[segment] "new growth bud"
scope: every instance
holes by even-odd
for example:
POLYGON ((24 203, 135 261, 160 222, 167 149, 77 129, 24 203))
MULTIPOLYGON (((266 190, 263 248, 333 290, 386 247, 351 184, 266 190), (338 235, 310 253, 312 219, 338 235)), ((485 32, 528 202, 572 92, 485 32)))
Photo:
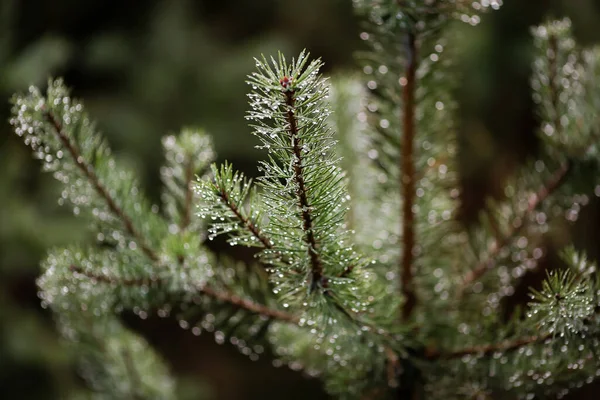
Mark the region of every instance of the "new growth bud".
POLYGON ((279 81, 281 85, 284 89, 284 92, 291 91, 293 90, 292 83, 292 78, 287 76, 283 76, 279 81))

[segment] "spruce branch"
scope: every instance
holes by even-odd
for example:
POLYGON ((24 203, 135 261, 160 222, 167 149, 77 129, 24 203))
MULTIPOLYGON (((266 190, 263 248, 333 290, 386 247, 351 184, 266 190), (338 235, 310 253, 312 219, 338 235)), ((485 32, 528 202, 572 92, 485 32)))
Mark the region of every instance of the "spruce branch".
POLYGON ((141 249, 152 261, 158 261, 158 255, 147 245, 146 240, 136 228, 132 220, 117 203, 102 183, 96 174, 94 168, 81 154, 76 144, 72 141, 70 137, 64 133, 62 125, 54 113, 48 109, 44 109, 43 114, 53 128, 54 133, 71 156, 75 164, 86 177, 92 185, 100 197, 104 199, 107 205, 117 218, 121 220, 127 232, 138 242, 141 249))

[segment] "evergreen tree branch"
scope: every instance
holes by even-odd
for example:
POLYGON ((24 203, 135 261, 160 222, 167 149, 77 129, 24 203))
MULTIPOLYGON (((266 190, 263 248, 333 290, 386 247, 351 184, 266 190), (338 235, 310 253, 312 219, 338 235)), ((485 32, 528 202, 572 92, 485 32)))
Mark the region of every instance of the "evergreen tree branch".
POLYGON ((548 59, 549 73, 548 79, 549 79, 548 85, 550 93, 550 102, 552 105, 554 116, 553 121, 554 129, 559 130, 561 125, 560 123, 559 104, 559 90, 556 86, 558 77, 558 67, 557 63, 558 53, 558 42, 557 38, 554 34, 550 34, 548 38, 548 45, 550 51, 545 54, 548 59))
POLYGON ((414 154, 415 140, 415 101, 417 58, 416 38, 413 33, 409 31, 407 39, 407 64, 405 82, 402 90, 403 104, 403 113, 402 127, 403 125, 401 172, 401 184, 403 197, 402 216, 402 228, 403 252, 401 264, 401 290, 405 300, 402 310, 402 319, 408 319, 417 302, 413 281, 413 273, 412 269, 414 260, 413 251, 415 244, 415 217, 413 211, 413 207, 415 200, 415 182, 416 178, 414 154))
POLYGON ((508 341, 504 341, 497 343, 467 347, 459 350, 448 352, 444 352, 433 349, 429 349, 426 354, 426 358, 431 361, 442 359, 448 360, 453 359, 460 358, 467 355, 483 355, 488 356, 496 352, 504 352, 517 350, 521 347, 536 343, 541 343, 553 336, 548 332, 547 334, 537 335, 530 336, 508 341))
POLYGON ((323 277, 323 268, 313 230, 313 225, 310 205, 307 196, 307 191, 304 178, 300 139, 298 136, 298 126, 295 114, 295 99, 293 90, 288 90, 283 93, 285 93, 286 104, 288 108, 287 112, 288 132, 291 138, 292 142, 293 151, 295 158, 293 162, 294 179, 298 187, 296 192, 301 210, 303 223, 303 229, 305 233, 305 240, 308 245, 308 249, 311 265, 312 282, 311 287, 311 291, 316 285, 320 283, 323 277))
POLYGON ((527 210, 519 217, 515 218, 511 226, 511 230, 503 237, 494 241, 492 248, 485 259, 465 275, 458 293, 458 297, 461 298, 467 288, 475 282, 483 277, 488 270, 490 270, 494 263, 496 258, 502 250, 508 246, 524 227, 530 213, 534 211, 556 190, 561 186, 570 168, 570 163, 563 163, 551 176, 547 182, 541 186, 537 192, 529 197, 527 210))
POLYGON ((193 161, 189 160, 186 164, 185 173, 185 201, 182 219, 181 218, 180 225, 180 230, 185 230, 189 225, 191 221, 191 212, 193 201, 193 192, 192 183, 194 170, 194 166, 193 161))
POLYGON ((132 220, 116 202, 102 183, 96 174, 93 167, 81 155, 77 147, 63 131, 62 125, 54 114, 47 109, 43 114, 54 129, 54 132, 73 159, 76 165, 83 173, 92 185, 96 191, 106 202, 109 208, 123 223, 127 232, 138 242, 141 249, 152 261, 158 261, 158 255, 147 245, 145 240, 135 227, 132 220))
MULTIPOLYGON (((273 309, 261 304, 243 298, 237 295, 227 291, 214 289, 207 285, 196 288, 199 292, 214 299, 227 303, 255 314, 261 315, 284 322, 295 324, 299 324, 299 318, 291 314, 278 310, 273 309)), ((83 275, 88 278, 104 284, 127 286, 129 287, 146 286, 153 284, 164 286, 165 282, 158 278, 144 279, 125 279, 112 277, 104 274, 97 274, 87 271, 80 266, 72 265, 69 268, 72 272, 83 275)))
POLYGON ((255 314, 261 315, 284 322, 295 324, 299 324, 299 318, 296 316, 282 311, 273 309, 266 306, 240 297, 234 294, 228 292, 216 290, 209 286, 205 286, 199 289, 199 291, 213 298, 230 304, 246 310, 255 314))
POLYGON ((273 245, 271 241, 266 237, 254 221, 250 218, 243 215, 239 207, 230 197, 224 187, 218 185, 218 181, 215 184, 218 190, 218 195, 229 209, 231 210, 238 220, 239 224, 250 231, 254 237, 262 243, 265 249, 272 249, 273 245))
POLYGON ((397 371, 399 370, 400 366, 398 355, 391 348, 387 347, 384 349, 386 356, 386 368, 387 382, 389 387, 397 387, 399 383, 398 380, 398 375, 397 371))
POLYGON ((204 227, 200 219, 194 212, 199 197, 195 191, 196 185, 194 181, 194 176, 204 177, 210 169, 210 165, 214 157, 210 136, 206 135, 201 129, 185 128, 177 135, 169 135, 163 138, 162 142, 165 155, 165 164, 160 170, 164 188, 161 196, 164 206, 164 213, 173 224, 177 224, 180 232, 186 231, 203 235, 204 227))

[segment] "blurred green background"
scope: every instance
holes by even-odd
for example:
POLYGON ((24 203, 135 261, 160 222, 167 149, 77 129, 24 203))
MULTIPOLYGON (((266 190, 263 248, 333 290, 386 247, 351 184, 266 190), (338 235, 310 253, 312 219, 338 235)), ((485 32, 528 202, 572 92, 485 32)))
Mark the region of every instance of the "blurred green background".
MULTIPOLYGON (((8 126, 10 94, 26 89, 29 84, 43 85, 49 76, 63 76, 78 98, 82 98, 119 158, 136 169, 150 197, 158 204, 160 188, 158 171, 162 161, 160 136, 190 125, 203 127, 213 135, 220 161, 227 158, 250 175, 256 175, 255 161, 260 157, 243 115, 247 109, 245 76, 255 68, 252 57, 281 51, 291 56, 306 48, 326 62, 326 74, 356 70, 352 53, 359 48, 360 21, 353 16, 351 0, 174 0, 128 1, 106 0, 0 0, 0 100, 0 138, 0 396, 4 399, 58 399, 82 388, 69 349, 58 337, 50 314, 39 307, 35 283, 41 258, 49 247, 87 240, 84 223, 73 218, 69 209, 57 206, 60 187, 51 177, 40 173, 38 164, 8 126)), ((528 27, 541 21, 545 14, 572 17, 579 40, 592 44, 599 41, 600 6, 594 0, 506 0, 502 9, 483 18, 481 29, 465 45, 470 49, 461 66, 469 77, 459 92, 462 118, 460 163, 464 189, 463 216, 466 224, 474 220, 486 194, 497 194, 502 180, 529 154, 536 153, 535 131, 537 124, 532 108, 528 86, 531 46, 528 27), (481 143, 494 150, 482 151, 481 143)), ((188 398, 242 399, 255 398, 326 398, 319 383, 283 368, 275 369, 267 359, 254 363, 227 346, 217 346, 209 335, 196 338, 177 327, 176 321, 131 319, 130 324, 144 334, 170 362, 172 369, 188 383, 188 398)), ((575 229, 587 238, 599 221, 598 205, 593 203, 586 215, 587 223, 575 229)), ((597 246, 588 243, 588 251, 598 257, 597 246)))

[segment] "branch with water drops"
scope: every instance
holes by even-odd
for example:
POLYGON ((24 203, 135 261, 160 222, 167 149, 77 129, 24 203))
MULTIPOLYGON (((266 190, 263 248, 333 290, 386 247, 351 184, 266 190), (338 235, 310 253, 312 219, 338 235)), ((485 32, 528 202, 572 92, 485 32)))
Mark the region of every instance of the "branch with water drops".
POLYGON ((76 145, 63 130, 63 125, 59 121, 58 116, 54 114, 52 110, 48 109, 44 106, 40 106, 45 117, 51 125, 53 129, 53 133, 58 137, 63 147, 67 150, 75 164, 90 182, 100 197, 104 199, 111 212, 122 221, 127 232, 138 242, 141 249, 151 260, 155 261, 159 260, 157 254, 149 248, 141 234, 134 225, 132 220, 117 203, 115 199, 110 195, 108 190, 100 180, 97 175, 92 164, 89 163, 82 155, 76 145))
POLYGON ((329 93, 328 81, 319 75, 321 64, 304 53, 290 62, 283 57, 256 60, 257 71, 249 77, 251 110, 247 117, 267 156, 259 165, 261 176, 253 182, 227 164, 207 170, 214 157, 208 136, 190 129, 163 139, 166 161, 160 172, 164 185, 161 211, 142 196, 132 174, 120 168, 78 103, 72 101, 61 84, 53 81, 45 97, 36 89, 15 99, 12 122, 49 171, 65 185, 61 200, 73 203, 75 213, 88 212, 102 249, 63 248, 52 251, 43 265, 43 275, 38 281, 43 306, 55 310, 62 333, 93 368, 83 376, 107 397, 174 398, 173 385, 161 361, 144 341, 120 323, 119 313, 129 309, 144 319, 151 310, 161 317, 172 316, 195 336, 210 330, 218 344, 228 340, 253 361, 270 345, 277 366, 286 363, 292 368, 323 379, 328 392, 346 398, 377 394, 408 398, 414 396, 455 399, 504 392, 525 398, 590 381, 599 375, 598 282, 593 277, 596 266, 580 254, 565 261, 571 272, 551 272, 525 308, 524 316, 516 313, 507 324, 498 308, 501 298, 525 269, 534 267, 540 239, 550 228, 547 215, 573 217, 588 200, 571 178, 585 178, 582 168, 597 168, 597 149, 589 145, 598 121, 589 106, 599 104, 590 85, 600 73, 598 51, 579 51, 567 34, 565 21, 533 30, 540 58, 536 60, 532 85, 542 116, 542 155, 522 171, 515 185, 507 185, 508 204, 489 210, 488 224, 470 231, 455 220, 459 195, 456 162, 458 105, 452 94, 461 81, 453 72, 453 60, 460 59, 460 35, 451 21, 458 19, 474 26, 480 22, 479 10, 500 7, 497 1, 454 2, 355 0, 354 5, 365 10, 369 29, 359 35, 371 45, 364 68, 370 93, 351 89, 335 108, 351 121, 331 123, 329 93), (229 244, 255 247, 258 261, 267 266, 268 274, 254 263, 245 264, 212 254, 203 241, 222 233, 229 235, 229 244), (498 281, 486 280, 458 302, 450 298, 457 285, 477 283, 498 260, 524 265, 497 267, 498 281), (345 147, 337 147, 336 132, 348 137, 345 147), (480 243, 495 245, 482 257, 480 243), (478 264, 465 278, 463 267, 478 264), (352 155, 342 164, 339 151, 352 155), (354 179, 349 197, 346 179, 354 179), (470 244, 474 255, 463 251, 470 244), (547 88, 548 80, 560 85, 547 88))
POLYGON ((116 163, 107 144, 98 133, 83 108, 82 104, 70 98, 69 91, 60 80, 49 80, 47 94, 42 94, 38 88, 31 87, 27 95, 13 97, 13 115, 11 122, 17 134, 24 137, 25 143, 31 146, 36 157, 44 162, 44 170, 52 172, 54 177, 65 186, 59 203, 69 200, 72 204, 75 215, 86 211, 97 222, 101 230, 99 237, 112 240, 122 248, 139 249, 152 261, 158 260, 158 255, 152 248, 158 244, 166 230, 164 222, 144 197, 132 173, 122 168, 116 169, 116 163))
POLYGON ((493 267, 497 257, 516 237, 522 230, 529 219, 529 215, 537 209, 554 191, 558 189, 563 182, 569 170, 569 164, 564 163, 551 176, 547 182, 541 186, 537 192, 529 196, 527 209, 519 216, 514 219, 511 225, 511 230, 501 238, 495 240, 486 258, 478 264, 463 277, 461 286, 458 291, 458 298, 462 297, 466 289, 482 277, 488 271, 493 267))
MULTIPOLYGON (((220 289, 215 289, 208 285, 195 285, 198 292, 212 298, 229 304, 235 307, 240 308, 255 314, 261 315, 281 321, 295 324, 299 324, 299 318, 291 314, 262 305, 241 297, 233 293, 220 289)), ((135 286, 139 287, 144 286, 148 287, 153 285, 160 286, 167 285, 162 279, 156 277, 132 279, 127 279, 117 278, 106 275, 94 273, 72 264, 69 268, 73 273, 80 274, 94 281, 115 286, 135 286)))
POLYGON ((195 211, 199 198, 195 190, 195 177, 205 177, 210 170, 209 166, 215 156, 212 146, 212 141, 209 135, 199 129, 185 128, 177 135, 169 135, 163 138, 162 143, 165 155, 166 163, 160 170, 161 178, 164 186, 161 198, 163 202, 165 213, 169 219, 174 225, 169 226, 169 231, 174 232, 177 228, 180 232, 189 231, 198 234, 204 234, 203 226, 195 211))
POLYGON ((318 286, 324 285, 323 278, 323 266, 319 252, 320 250, 315 238, 313 223, 313 218, 307 194, 307 188, 305 183, 303 159, 301 151, 304 145, 301 141, 298 130, 298 123, 296 117, 297 111, 295 107, 296 100, 292 83, 292 78, 285 76, 280 79, 280 84, 282 85, 287 109, 286 116, 288 133, 291 140, 294 157, 293 161, 294 179, 297 186, 296 193, 301 211, 305 235, 311 266, 311 290, 313 290, 318 286))
POLYGON ((468 347, 457 350, 445 351, 434 349, 428 349, 425 356, 429 360, 433 361, 438 359, 447 360, 455 359, 470 355, 475 356, 488 356, 498 352, 508 352, 517 350, 522 347, 533 344, 542 343, 551 338, 552 334, 543 334, 514 339, 491 344, 468 347))
POLYGON ((256 60, 258 71, 248 77, 253 89, 249 96, 252 108, 247 118, 254 122, 254 133, 262 142, 260 148, 267 149, 270 160, 261 163, 260 168, 264 174, 256 180, 261 191, 261 203, 255 205, 268 215, 268 223, 262 229, 262 234, 270 239, 273 247, 263 254, 276 254, 281 262, 273 275, 278 293, 286 292, 291 298, 300 295, 299 287, 307 287, 309 297, 313 292, 330 293, 337 292, 335 296, 325 296, 326 301, 345 301, 341 295, 345 290, 340 279, 334 288, 329 281, 348 277, 356 265, 361 265, 360 257, 353 249, 344 220, 348 207, 344 204, 348 200, 344 183, 344 175, 334 151, 335 141, 327 119, 330 112, 325 100, 329 89, 325 81, 318 74, 321 63, 318 59, 308 63, 307 54, 303 53, 289 64, 281 55, 278 60, 256 60))
POLYGON ((274 247, 273 241, 268 237, 261 227, 261 223, 263 219, 258 196, 251 180, 245 178, 243 174, 233 170, 232 164, 226 163, 219 168, 214 165, 212 167, 212 179, 200 181, 196 186, 196 190, 203 202, 199 207, 199 214, 204 217, 209 217, 212 221, 209 231, 212 237, 221 234, 235 235, 229 240, 234 244, 239 243, 250 246, 258 246, 270 250, 274 247))

